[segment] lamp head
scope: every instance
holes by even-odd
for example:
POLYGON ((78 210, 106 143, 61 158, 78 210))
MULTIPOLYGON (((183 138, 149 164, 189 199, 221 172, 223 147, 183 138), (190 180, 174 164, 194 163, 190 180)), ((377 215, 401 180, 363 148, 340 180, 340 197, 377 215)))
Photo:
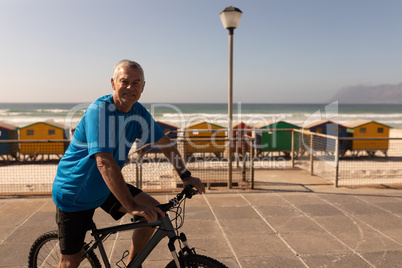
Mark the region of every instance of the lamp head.
POLYGON ((224 28, 230 30, 236 29, 238 26, 242 15, 242 11, 239 9, 235 7, 229 6, 231 7, 227 7, 220 13, 220 17, 224 28))

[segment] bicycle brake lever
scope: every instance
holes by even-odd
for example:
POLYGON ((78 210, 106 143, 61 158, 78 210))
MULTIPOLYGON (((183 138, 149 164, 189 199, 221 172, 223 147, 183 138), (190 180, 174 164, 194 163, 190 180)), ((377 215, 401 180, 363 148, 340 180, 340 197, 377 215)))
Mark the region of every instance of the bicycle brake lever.
POLYGON ((194 195, 198 194, 198 191, 197 190, 192 188, 193 187, 188 186, 187 188, 186 186, 186 198, 191 199, 194 195))
POLYGON ((174 203, 170 201, 169 203, 165 204, 160 204, 156 206, 156 207, 160 208, 163 212, 167 212, 174 204, 174 203))

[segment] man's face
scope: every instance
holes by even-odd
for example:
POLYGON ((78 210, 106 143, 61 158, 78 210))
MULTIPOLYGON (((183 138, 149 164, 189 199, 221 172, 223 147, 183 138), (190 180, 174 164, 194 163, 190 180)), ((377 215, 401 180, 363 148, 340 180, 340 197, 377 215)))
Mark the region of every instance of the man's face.
POLYGON ((119 111, 127 113, 132 107, 139 99, 144 89, 145 83, 142 71, 137 68, 125 67, 121 67, 118 72, 116 82, 112 77, 111 81, 114 92, 113 97, 116 107, 119 111))

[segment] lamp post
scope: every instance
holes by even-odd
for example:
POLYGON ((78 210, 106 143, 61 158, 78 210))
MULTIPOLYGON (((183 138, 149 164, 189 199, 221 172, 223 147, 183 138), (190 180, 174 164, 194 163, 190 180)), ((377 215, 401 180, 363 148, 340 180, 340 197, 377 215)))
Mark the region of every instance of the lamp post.
POLYGON ((232 147, 233 125, 232 127, 233 119, 233 108, 232 110, 233 102, 233 37, 234 31, 238 26, 242 15, 242 11, 235 7, 230 6, 224 9, 220 14, 220 18, 225 29, 228 29, 229 33, 229 65, 228 88, 228 108, 229 126, 228 130, 229 146, 228 151, 229 155, 228 160, 228 188, 232 188, 232 147))

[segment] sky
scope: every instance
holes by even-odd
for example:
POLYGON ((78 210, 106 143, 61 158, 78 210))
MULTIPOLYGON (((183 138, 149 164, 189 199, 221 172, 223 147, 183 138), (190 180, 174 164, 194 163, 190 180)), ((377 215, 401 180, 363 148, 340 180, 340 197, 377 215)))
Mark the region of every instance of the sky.
POLYGON ((228 32, 222 25, 218 14, 226 7, 231 6, 239 8, 243 13, 239 26, 234 32, 233 101, 247 103, 325 103, 341 88, 358 85, 398 84, 402 82, 402 0, 255 0, 251 1, 201 0, 37 0, 0 0, 0 102, 90 102, 101 96, 112 93, 110 82, 114 66, 120 59, 131 59, 140 63, 145 71, 146 86, 140 101, 146 103, 226 103, 228 99, 228 32))

